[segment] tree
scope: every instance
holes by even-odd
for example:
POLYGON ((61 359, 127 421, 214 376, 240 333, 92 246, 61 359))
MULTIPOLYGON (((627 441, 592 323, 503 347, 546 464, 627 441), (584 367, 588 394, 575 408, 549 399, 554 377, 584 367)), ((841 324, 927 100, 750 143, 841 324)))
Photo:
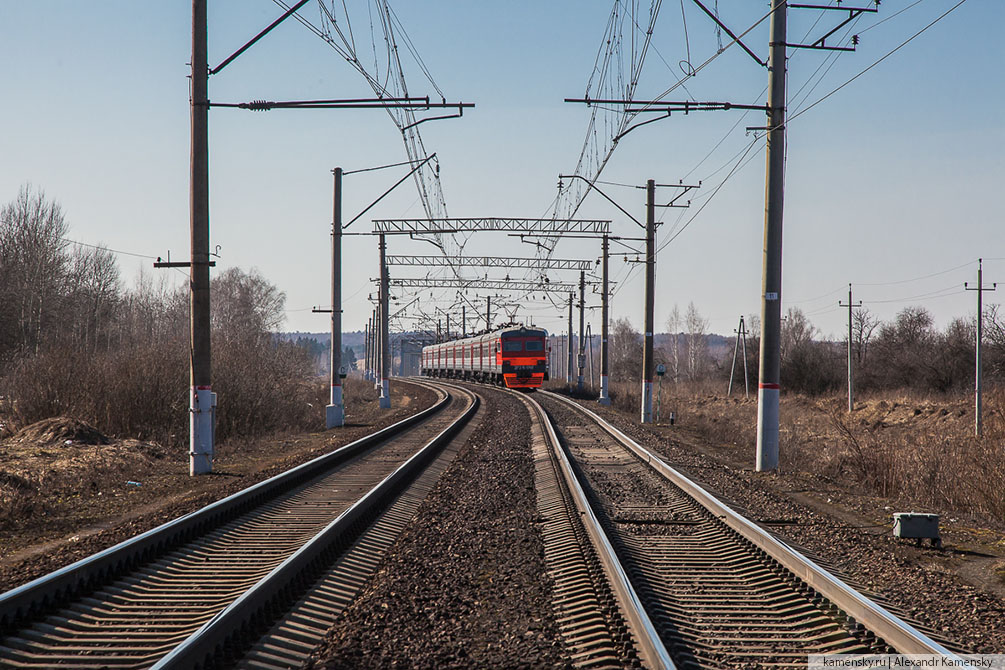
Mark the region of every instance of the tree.
POLYGON ((641 379, 642 365, 642 338, 639 332, 635 330, 627 319, 622 318, 614 321, 611 330, 610 353, 611 375, 612 379, 622 381, 633 381, 641 379))
POLYGON ((60 205, 47 199, 44 193, 27 184, 21 187, 15 199, 0 209, 0 356, 16 351, 37 351, 43 331, 54 318, 66 275, 68 260, 66 235, 68 227, 60 205))
POLYGON ((708 350, 706 332, 709 321, 701 316, 693 302, 690 302, 685 317, 686 335, 686 376, 691 381, 695 381, 703 377, 708 367, 708 350))
POLYGON ((868 309, 863 307, 853 311, 852 316, 852 334, 853 352, 857 363, 861 366, 867 362, 868 349, 870 341, 875 331, 880 324, 880 320, 871 313, 868 309))
POLYGON ((682 318, 678 306, 675 304, 667 320, 666 325, 668 334, 667 351, 670 368, 671 378, 674 383, 679 382, 682 370, 680 353, 681 345, 679 335, 683 335, 682 328, 682 318))
POLYGON ((255 269, 246 272, 238 268, 230 268, 213 279, 211 284, 212 300, 211 324, 214 330, 227 338, 257 337, 266 335, 278 329, 285 318, 285 293, 269 282, 255 269))

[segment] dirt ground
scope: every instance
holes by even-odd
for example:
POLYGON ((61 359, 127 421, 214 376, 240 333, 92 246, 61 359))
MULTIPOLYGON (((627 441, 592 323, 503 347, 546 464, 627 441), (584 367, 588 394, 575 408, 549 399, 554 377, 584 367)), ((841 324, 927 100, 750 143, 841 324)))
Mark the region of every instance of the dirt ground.
MULTIPOLYGON (((0 593, 237 491, 397 421, 435 402, 434 392, 405 382, 392 382, 392 410, 378 409, 376 392, 347 403, 347 426, 341 430, 277 436, 217 445, 213 474, 189 477, 187 450, 127 439, 112 440, 72 418, 62 417, 31 425, 0 442, 0 593)), ((323 425, 323 407, 318 414, 319 427, 323 425)))

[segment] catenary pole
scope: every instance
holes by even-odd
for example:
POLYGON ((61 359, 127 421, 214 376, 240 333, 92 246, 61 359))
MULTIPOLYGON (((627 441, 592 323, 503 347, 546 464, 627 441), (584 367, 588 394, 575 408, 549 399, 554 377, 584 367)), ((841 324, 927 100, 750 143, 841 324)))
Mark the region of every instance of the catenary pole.
POLYGON ((568 327, 566 379, 567 387, 570 391, 572 387, 572 372, 574 363, 573 354, 574 347, 573 314, 573 293, 569 291, 568 302, 568 327))
POLYGON ((333 171, 334 182, 333 189, 332 256, 331 294, 332 298, 331 327, 331 369, 330 382, 331 388, 330 403, 326 408, 326 429, 343 426, 345 417, 342 382, 342 373, 341 274, 342 221, 341 210, 343 169, 337 166, 333 171))
POLYGON ((389 284, 388 271, 386 263, 386 242, 385 235, 381 234, 379 238, 380 286, 380 380, 380 387, 379 408, 391 408, 389 383, 390 369, 389 310, 389 284))
POLYGON ((641 423, 652 423, 653 399, 654 349, 653 344, 655 284, 655 255, 656 251, 655 242, 655 181, 650 178, 647 182, 646 222, 645 301, 643 368, 641 423))
POLYGON ((608 311, 609 307, 608 303, 609 297, 608 274, 609 240, 605 234, 602 239, 602 313, 601 336, 601 386, 598 401, 601 405, 610 405, 610 400, 608 392, 608 377, 609 373, 608 366, 608 311))
POLYGON ((190 386, 190 476, 212 472, 214 405, 211 381, 209 216, 208 129, 208 74, 207 51, 208 36, 207 21, 207 0, 192 0, 191 112, 190 195, 191 271, 190 292, 191 332, 190 386))
POLYGON ((578 376, 577 387, 578 392, 582 392, 584 388, 585 345, 584 315, 585 307, 585 272, 581 271, 579 287, 579 335, 577 349, 578 376))
POLYGON ((372 365, 374 388, 379 391, 380 387, 380 355, 382 339, 380 323, 380 289, 378 286, 378 295, 377 306, 372 310, 372 314, 374 335, 373 342, 371 347, 372 365))
POLYGON ((491 332, 491 296, 486 296, 486 330, 491 332))
POLYGON ((783 221, 786 97, 786 34, 787 0, 771 0, 770 45, 768 66, 770 74, 769 87, 769 119, 766 148, 766 171, 761 324, 756 461, 756 471, 777 470, 779 460, 780 337, 781 319, 782 226, 783 221))

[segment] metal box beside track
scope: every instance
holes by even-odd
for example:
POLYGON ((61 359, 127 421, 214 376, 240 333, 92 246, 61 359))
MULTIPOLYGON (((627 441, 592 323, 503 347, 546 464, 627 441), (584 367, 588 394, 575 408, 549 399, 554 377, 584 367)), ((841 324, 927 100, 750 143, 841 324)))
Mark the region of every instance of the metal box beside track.
POLYGON ((929 539, 933 546, 941 547, 941 541, 939 529, 939 515, 935 514, 909 512, 911 513, 893 513, 894 523, 893 533, 895 537, 909 539, 916 539, 919 545, 923 539, 929 539))

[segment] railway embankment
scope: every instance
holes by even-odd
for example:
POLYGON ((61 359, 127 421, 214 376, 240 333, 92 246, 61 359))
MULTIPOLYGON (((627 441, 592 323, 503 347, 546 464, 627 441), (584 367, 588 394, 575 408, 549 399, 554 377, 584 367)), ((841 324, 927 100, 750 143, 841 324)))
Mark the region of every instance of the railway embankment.
MULTIPOLYGON (((214 474, 192 478, 188 474, 188 457, 185 451, 139 440, 106 438, 71 420, 47 421, 48 430, 26 429, 0 443, 0 593, 206 505, 382 428, 433 404, 436 396, 431 390, 404 382, 392 384, 392 411, 378 409, 376 392, 350 399, 348 424, 344 430, 275 435, 249 440, 236 440, 217 445, 214 474)), ((319 425, 323 425, 322 407, 319 411, 319 425)))
MULTIPOLYGON (((663 456, 669 464, 693 478, 743 514, 799 548, 862 591, 874 595, 925 628, 955 641, 960 647, 974 652, 999 653, 1005 648, 1005 538, 1000 521, 991 515, 924 505, 924 491, 912 498, 909 491, 895 497, 884 497, 860 484, 852 472, 844 479, 827 472, 800 469, 800 461, 785 463, 779 473, 754 473, 752 452, 746 422, 729 423, 721 413, 723 405, 738 405, 744 402, 718 398, 719 408, 708 408, 712 400, 705 398, 704 407, 678 402, 673 426, 666 420, 669 404, 663 404, 663 423, 642 425, 636 413, 599 406, 593 400, 578 400, 646 447, 663 456), (929 511, 941 513, 943 549, 937 549, 892 537, 892 512, 929 511)), ((787 436, 791 447, 796 439, 823 449, 812 437, 814 422, 805 413, 793 418, 796 434, 787 436)), ((905 410, 911 418, 930 415, 935 423, 959 412, 932 412, 912 406, 905 410)), ((941 478, 969 476, 951 469, 948 454, 941 478)), ((888 426, 898 418, 894 401, 886 401, 888 426)), ((907 439, 900 433, 891 443, 904 445, 907 439)), ((806 457, 801 463, 806 467, 815 461, 806 457)), ((933 429, 926 424, 918 433, 933 429)))

